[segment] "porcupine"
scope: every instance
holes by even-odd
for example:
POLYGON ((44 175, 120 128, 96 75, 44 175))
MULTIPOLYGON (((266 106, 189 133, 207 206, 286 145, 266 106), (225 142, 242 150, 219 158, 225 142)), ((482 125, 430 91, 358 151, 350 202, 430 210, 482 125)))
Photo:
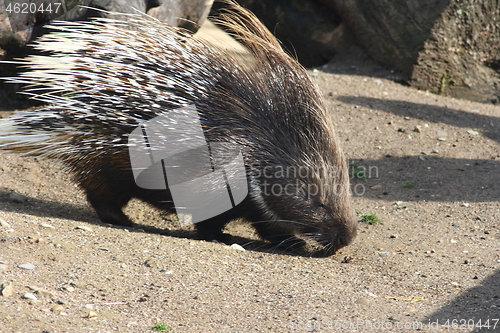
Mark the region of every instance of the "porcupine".
POLYGON ((41 37, 35 44, 35 48, 51 54, 31 56, 21 61, 29 70, 11 81, 28 84, 24 92, 49 105, 40 110, 13 115, 0 121, 0 148, 33 156, 42 156, 59 160, 69 170, 103 223, 133 227, 133 222, 121 211, 131 198, 137 198, 167 212, 175 212, 170 191, 145 189, 138 186, 133 179, 127 141, 129 134, 143 122, 185 105, 195 105, 207 142, 229 142, 240 147, 243 155, 249 193, 239 205, 217 216, 195 224, 200 239, 227 241, 223 228, 232 219, 243 218, 250 222, 262 238, 276 245, 294 249, 304 247, 308 238, 323 247, 318 255, 330 255, 351 242, 356 234, 357 223, 352 207, 347 166, 321 93, 304 68, 284 51, 277 40, 251 12, 231 2, 229 7, 215 21, 247 48, 253 59, 251 63, 233 56, 227 51, 204 40, 142 14, 117 14, 118 19, 99 18, 89 22, 63 22, 52 25, 57 31, 41 37), (301 174, 282 170, 308 170, 301 174), (290 191, 270 191, 271 187, 290 191))

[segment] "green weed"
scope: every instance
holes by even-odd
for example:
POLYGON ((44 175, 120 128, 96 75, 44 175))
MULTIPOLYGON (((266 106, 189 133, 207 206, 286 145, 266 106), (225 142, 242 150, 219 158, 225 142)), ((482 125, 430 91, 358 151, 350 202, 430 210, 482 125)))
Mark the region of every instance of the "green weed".
POLYGON ((360 211, 356 211, 356 212, 359 216, 358 222, 365 223, 367 224, 372 225, 380 224, 381 222, 379 218, 375 215, 370 213, 361 213, 360 211))

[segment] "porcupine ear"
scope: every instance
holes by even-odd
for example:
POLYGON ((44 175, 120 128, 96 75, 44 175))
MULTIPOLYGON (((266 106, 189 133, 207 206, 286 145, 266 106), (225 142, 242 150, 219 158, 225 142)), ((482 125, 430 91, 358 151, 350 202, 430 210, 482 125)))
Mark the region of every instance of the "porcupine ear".
POLYGON ((251 11, 242 7, 231 0, 224 0, 220 2, 225 3, 225 6, 213 21, 215 24, 231 35, 248 48, 250 52, 257 56, 266 54, 270 48, 274 48, 280 52, 284 52, 279 42, 276 38, 260 21, 251 11))

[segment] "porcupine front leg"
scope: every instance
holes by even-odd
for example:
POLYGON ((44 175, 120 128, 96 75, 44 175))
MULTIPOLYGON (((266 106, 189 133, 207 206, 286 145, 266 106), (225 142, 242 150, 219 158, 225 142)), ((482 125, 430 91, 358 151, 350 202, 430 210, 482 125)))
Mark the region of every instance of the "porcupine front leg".
POLYGON ((105 200, 101 197, 97 197, 91 194, 87 194, 87 198, 90 203, 98 215, 100 219, 103 223, 107 223, 116 225, 133 227, 134 223, 123 213, 122 209, 126 204, 130 198, 124 198, 109 200, 109 198, 105 200))
POLYGON ((251 212, 255 210, 254 204, 247 198, 235 207, 221 214, 206 220, 196 223, 195 226, 197 230, 199 238, 209 241, 217 241, 229 245, 233 242, 231 236, 223 233, 224 227, 232 220, 243 218, 248 220, 252 220, 253 216, 251 212))
POLYGON ((86 193, 87 199, 94 209, 103 223, 106 223, 123 226, 134 226, 134 223, 123 213, 122 209, 132 197, 128 192, 119 188, 115 188, 108 183, 101 182, 98 184, 91 182, 90 183, 82 182, 80 185, 86 193))
POLYGON ((231 210, 211 218, 197 223, 195 225, 199 238, 208 241, 215 241, 227 244, 229 245, 231 239, 229 235, 223 233, 224 227, 233 219, 237 217, 233 211, 231 210))

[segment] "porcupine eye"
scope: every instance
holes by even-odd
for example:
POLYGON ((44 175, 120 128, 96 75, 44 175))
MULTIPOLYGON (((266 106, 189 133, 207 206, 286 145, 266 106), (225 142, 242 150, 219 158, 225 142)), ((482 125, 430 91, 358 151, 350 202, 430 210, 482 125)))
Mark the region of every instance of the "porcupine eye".
POLYGON ((320 217, 325 218, 327 215, 327 213, 325 205, 322 201, 318 200, 314 200, 313 203, 312 208, 313 206, 315 210, 317 215, 320 217))

